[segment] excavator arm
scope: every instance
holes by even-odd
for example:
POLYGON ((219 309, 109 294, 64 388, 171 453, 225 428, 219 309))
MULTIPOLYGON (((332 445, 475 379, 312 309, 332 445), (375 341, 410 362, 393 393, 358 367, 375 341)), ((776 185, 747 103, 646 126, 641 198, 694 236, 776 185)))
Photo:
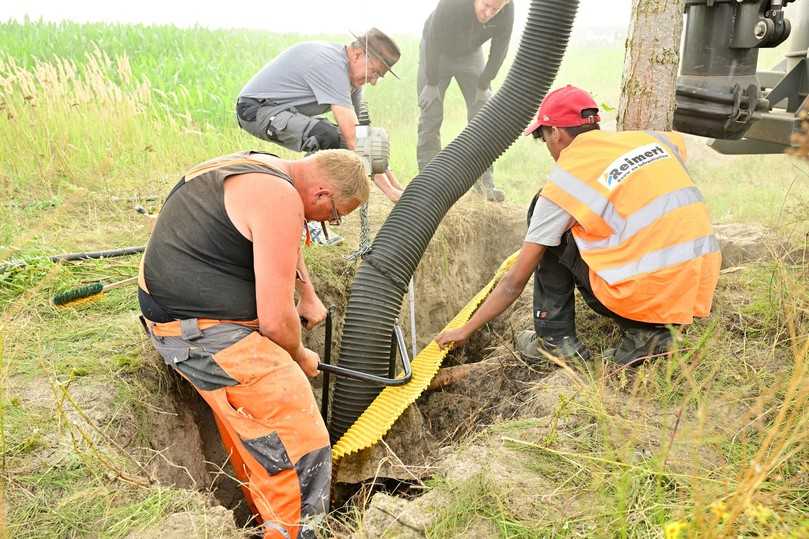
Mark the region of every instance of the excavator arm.
POLYGON ((715 139, 709 144, 719 152, 733 154, 780 153, 790 146, 790 137, 798 128, 798 114, 807 98, 809 83, 806 57, 809 46, 809 2, 805 0, 685 0, 685 25, 680 72, 677 83, 674 125, 675 130, 715 139), (770 71, 757 71, 759 49, 779 46, 791 36, 786 59, 770 71))

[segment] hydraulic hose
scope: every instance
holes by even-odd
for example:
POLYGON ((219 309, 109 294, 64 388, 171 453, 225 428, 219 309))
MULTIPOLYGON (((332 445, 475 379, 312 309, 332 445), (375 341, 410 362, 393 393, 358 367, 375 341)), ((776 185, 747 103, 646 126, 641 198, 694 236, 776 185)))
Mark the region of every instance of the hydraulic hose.
MULTIPOLYGON (((456 201, 473 186, 477 179, 516 139, 532 117, 555 77, 565 51, 578 4, 578 0, 532 0, 528 20, 513 64, 501 89, 482 109, 467 127, 413 179, 379 231, 352 284, 347 308, 338 364, 343 367, 383 376, 387 375, 394 322, 400 311, 403 296, 419 261, 442 219, 456 201)), ((335 384, 329 429, 332 441, 337 441, 366 409, 380 391, 382 387, 339 377, 335 384)))

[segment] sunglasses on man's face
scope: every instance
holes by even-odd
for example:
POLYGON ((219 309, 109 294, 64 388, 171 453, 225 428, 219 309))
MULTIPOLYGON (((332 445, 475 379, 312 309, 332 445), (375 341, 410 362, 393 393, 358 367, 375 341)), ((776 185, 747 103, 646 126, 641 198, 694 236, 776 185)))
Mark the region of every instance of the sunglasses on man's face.
POLYGON ((329 235, 326 223, 333 226, 340 226, 342 218, 339 212, 334 201, 334 197, 329 196, 332 208, 330 218, 326 221, 320 221, 320 225, 326 240, 329 240, 329 235))
POLYGON ((328 222, 331 226, 339 226, 341 223, 341 216, 336 207, 336 205, 333 197, 330 197, 331 204, 332 208, 332 214, 328 222))

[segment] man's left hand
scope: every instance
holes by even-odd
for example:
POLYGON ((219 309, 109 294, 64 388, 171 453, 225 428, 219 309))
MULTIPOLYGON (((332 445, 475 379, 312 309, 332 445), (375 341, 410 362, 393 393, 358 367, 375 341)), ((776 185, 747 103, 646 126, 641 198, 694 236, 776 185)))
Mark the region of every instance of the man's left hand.
POLYGON ((319 298, 315 295, 314 297, 303 299, 297 304, 297 311, 302 320, 305 320, 305 329, 310 330, 316 327, 325 320, 327 314, 327 310, 319 298))

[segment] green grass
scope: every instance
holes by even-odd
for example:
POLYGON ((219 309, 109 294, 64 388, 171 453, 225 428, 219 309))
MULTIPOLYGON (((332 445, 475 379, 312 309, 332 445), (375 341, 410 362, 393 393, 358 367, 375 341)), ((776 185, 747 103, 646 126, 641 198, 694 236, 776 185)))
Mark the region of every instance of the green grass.
MULTIPOLYGON (((234 122, 233 103, 240 88, 266 61, 291 44, 311 36, 276 35, 258 32, 92 24, 0 23, 0 260, 145 243, 148 233, 145 221, 131 209, 137 202, 156 212, 160 202, 115 200, 119 197, 165 195, 186 167, 212 156, 250 147, 290 154, 241 132, 234 122)), ((192 506, 185 493, 154 486, 137 487, 109 475, 138 473, 138 465, 108 442, 120 424, 98 425, 99 449, 80 437, 89 425, 75 417, 79 412, 57 398, 59 387, 95 389, 105 405, 146 429, 150 396, 145 384, 152 367, 144 359, 132 290, 116 290, 92 303, 56 309, 47 301, 55 292, 97 280, 116 281, 136 274, 137 257, 59 265, 38 259, 24 268, 0 272, 0 362, 3 473, 13 537, 120 536, 156 521, 169 512, 192 506), (80 438, 72 451, 70 433, 80 438)), ((649 426, 610 407, 601 400, 608 386, 603 372, 595 368, 579 373, 587 385, 583 401, 560 403, 551 429, 528 441, 526 471, 561 482, 578 473, 568 486, 598 497, 599 512, 547 523, 510 510, 507 493, 483 476, 460 485, 440 485, 452 500, 430 532, 432 537, 454 537, 482 518, 502 537, 655 536, 671 518, 696 526, 705 507, 716 499, 716 491, 662 471, 659 453, 641 462, 633 461, 636 440, 649 426), (615 439, 622 432, 635 432, 629 439, 615 439)), ((684 349, 698 351, 608 382, 663 413, 682 406, 697 439, 725 460, 707 475, 738 484, 776 418, 767 413, 764 423, 744 430, 741 442, 730 433, 700 432, 700 417, 711 417, 710 403, 721 400, 765 411, 789 395, 784 384, 795 371, 786 328, 791 319, 804 328, 807 295, 799 277, 787 286, 772 265, 761 265, 724 279, 713 321, 697 323, 683 338, 684 349)), ((783 156, 719 157, 692 141, 690 167, 718 222, 804 223, 808 197, 806 165, 783 156)), ((402 36, 401 81, 385 80, 366 92, 375 124, 388 128, 393 142, 392 167, 404 183, 415 175, 417 39, 402 36)), ((600 103, 617 107, 623 55, 619 47, 570 50, 556 81, 589 88, 600 103)), ((524 205, 540 187, 553 163, 542 146, 522 137, 496 164, 496 178, 511 201, 524 205)), ((804 452, 786 458, 756 492, 785 524, 794 525, 808 506, 804 452)), ((466 112, 456 85, 448 94, 443 135, 446 143, 466 124, 466 112)), ((331 253, 307 253, 310 269, 342 287, 349 276, 333 272, 331 253)), ((515 437, 539 427, 527 419, 495 427, 490 436, 515 437)), ((600 347, 606 346, 610 331, 598 323, 588 325, 600 347)), ((316 36, 321 39, 343 41, 346 36, 316 36)))
POLYGON ((439 511, 434 524, 428 531, 427 536, 431 539, 453 538, 467 535, 476 523, 485 523, 482 530, 497 533, 499 537, 528 539, 541 536, 543 527, 540 523, 523 520, 510 509, 507 499, 507 494, 497 482, 485 474, 478 474, 462 482, 451 484, 443 483, 439 481, 432 484, 432 488, 441 488, 452 502, 439 511))
POLYGON ((112 488, 84 480, 82 468, 77 462, 39 474, 17 478, 14 485, 21 489, 29 489, 33 492, 26 502, 13 508, 10 517, 9 531, 13 537, 25 538, 42 537, 45 530, 50 537, 88 537, 123 538, 131 532, 145 528, 158 522, 164 514, 178 511, 199 509, 200 501, 189 492, 184 492, 168 488, 156 487, 145 496, 131 489, 116 487, 112 488), (30 522, 37 522, 35 527, 30 526, 30 522))

